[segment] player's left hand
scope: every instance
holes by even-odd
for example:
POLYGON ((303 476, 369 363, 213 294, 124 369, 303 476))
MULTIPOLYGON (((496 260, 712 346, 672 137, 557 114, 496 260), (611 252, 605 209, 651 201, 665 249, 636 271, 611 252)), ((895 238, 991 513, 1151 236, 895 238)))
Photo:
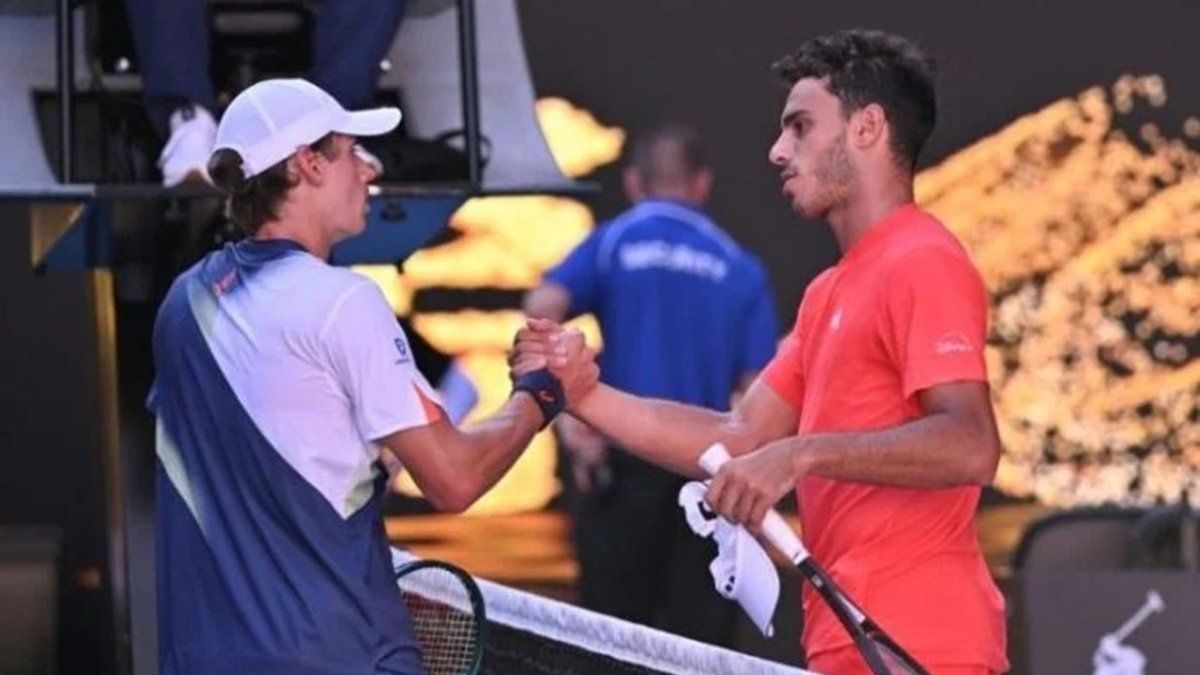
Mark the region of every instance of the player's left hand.
POLYGON ((574 328, 565 328, 552 321, 541 319, 529 319, 526 326, 518 331, 514 341, 514 346, 509 355, 510 377, 514 378, 545 367, 562 385, 568 409, 577 404, 596 387, 599 376, 599 369, 595 361, 596 351, 588 346, 582 332, 574 328))
POLYGON ((723 465, 712 481, 706 494, 706 502, 719 514, 731 522, 744 525, 754 533, 759 533, 765 515, 787 492, 793 489, 800 477, 796 461, 795 438, 786 438, 766 445, 751 453, 731 459, 723 465))
POLYGON ((577 329, 568 329, 548 319, 530 318, 514 337, 513 346, 508 355, 508 362, 511 378, 536 370, 547 368, 561 368, 566 365, 569 354, 586 345, 582 335, 577 329))

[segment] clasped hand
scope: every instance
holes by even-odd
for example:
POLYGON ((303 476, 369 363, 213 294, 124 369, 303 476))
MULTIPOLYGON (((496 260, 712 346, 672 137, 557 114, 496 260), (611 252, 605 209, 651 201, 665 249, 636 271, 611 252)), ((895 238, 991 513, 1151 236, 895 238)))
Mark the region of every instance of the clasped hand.
POLYGON ((541 369, 547 369, 561 384, 566 399, 567 409, 571 409, 596 387, 599 376, 599 369, 595 361, 596 351, 588 346, 581 331, 565 328, 552 321, 544 319, 529 319, 524 327, 517 332, 508 360, 511 378, 541 369))

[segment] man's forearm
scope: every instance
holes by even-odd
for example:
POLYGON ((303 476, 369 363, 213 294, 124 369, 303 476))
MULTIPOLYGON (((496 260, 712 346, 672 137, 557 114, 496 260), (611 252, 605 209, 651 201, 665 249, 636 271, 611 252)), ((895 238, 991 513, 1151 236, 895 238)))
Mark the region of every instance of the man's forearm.
POLYGON ((952 413, 940 413, 927 416, 899 426, 876 431, 824 433, 794 437, 781 442, 790 445, 800 475, 814 475, 841 481, 872 483, 918 488, 936 488, 967 484, 989 484, 994 474, 998 452, 991 429, 957 419, 952 413))
POLYGON ((466 472, 474 477, 473 484, 475 494, 472 502, 493 486, 512 466, 540 429, 543 421, 543 414, 528 392, 517 392, 495 413, 463 430, 463 434, 466 438, 467 451, 460 460, 466 472))
POLYGON ((604 385, 598 385, 572 412, 624 448, 650 462, 687 476, 699 476, 700 472, 697 462, 699 456, 711 443, 724 442, 735 455, 746 452, 757 445, 746 425, 740 424, 734 415, 660 399, 640 398, 604 385))
POLYGON ((496 413, 467 429, 456 429, 444 419, 427 425, 403 430, 381 441, 412 475, 425 496, 438 510, 453 512, 465 510, 498 481, 516 460, 540 427, 543 417, 541 411, 528 394, 520 393, 511 397, 496 413))

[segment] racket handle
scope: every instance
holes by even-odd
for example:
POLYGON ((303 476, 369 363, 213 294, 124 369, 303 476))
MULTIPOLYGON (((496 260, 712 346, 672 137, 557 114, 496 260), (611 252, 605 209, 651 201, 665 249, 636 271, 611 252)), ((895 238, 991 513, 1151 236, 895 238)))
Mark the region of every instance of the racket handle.
MULTIPOLYGON (((794 565, 806 559, 809 555, 799 538, 774 508, 768 510, 761 525, 763 537, 790 560, 794 565)), ((721 466, 732 458, 723 444, 717 443, 709 447, 699 458, 698 462, 701 468, 711 476, 715 476, 721 466)))

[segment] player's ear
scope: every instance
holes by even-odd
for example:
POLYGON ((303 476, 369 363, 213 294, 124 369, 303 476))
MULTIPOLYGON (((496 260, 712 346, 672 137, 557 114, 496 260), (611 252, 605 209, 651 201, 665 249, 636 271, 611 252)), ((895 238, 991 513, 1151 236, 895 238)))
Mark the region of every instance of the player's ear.
POLYGON ((638 202, 645 198, 645 187, 640 173, 636 169, 630 168, 626 168, 622 174, 623 185, 627 199, 631 202, 638 202))
POLYGON ((854 147, 865 150, 882 142, 886 144, 889 133, 887 116, 883 108, 877 103, 869 103, 852 114, 849 123, 848 137, 854 147))
POLYGON ((306 146, 298 149, 296 153, 288 160, 289 172, 289 177, 294 183, 301 179, 318 186, 324 179, 324 165, 318 151, 312 147, 306 146))
POLYGON ((694 173, 690 179, 689 184, 689 197, 694 203, 703 204, 707 202, 711 192, 714 178, 710 169, 706 168, 701 168, 694 173))

